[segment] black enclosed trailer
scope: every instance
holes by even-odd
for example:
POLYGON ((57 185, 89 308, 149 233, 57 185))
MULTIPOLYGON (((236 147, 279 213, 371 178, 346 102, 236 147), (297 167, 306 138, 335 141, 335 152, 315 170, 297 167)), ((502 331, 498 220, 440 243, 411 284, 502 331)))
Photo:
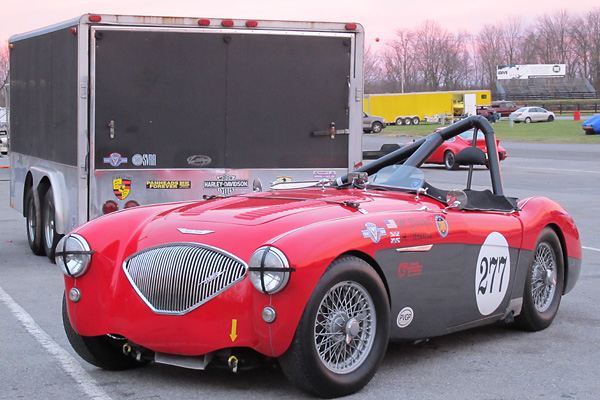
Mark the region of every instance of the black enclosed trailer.
POLYGON ((11 206, 25 214, 32 251, 51 255, 58 237, 88 220, 114 210, 138 205, 239 193, 276 181, 337 178, 361 162, 363 59, 363 30, 359 24, 100 15, 85 15, 80 18, 10 38, 11 97, 10 108, 11 206))

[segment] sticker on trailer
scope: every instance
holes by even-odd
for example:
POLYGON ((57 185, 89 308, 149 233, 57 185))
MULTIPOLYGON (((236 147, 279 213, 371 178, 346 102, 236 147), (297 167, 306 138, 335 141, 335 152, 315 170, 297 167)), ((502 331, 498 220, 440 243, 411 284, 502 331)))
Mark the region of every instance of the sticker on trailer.
POLYGON ((510 278, 510 262, 509 247, 506 238, 501 234, 497 232, 492 232, 487 237, 483 245, 480 250, 477 262, 475 278, 475 290, 477 305, 480 313, 485 316, 491 314, 499 307, 506 295, 510 278))

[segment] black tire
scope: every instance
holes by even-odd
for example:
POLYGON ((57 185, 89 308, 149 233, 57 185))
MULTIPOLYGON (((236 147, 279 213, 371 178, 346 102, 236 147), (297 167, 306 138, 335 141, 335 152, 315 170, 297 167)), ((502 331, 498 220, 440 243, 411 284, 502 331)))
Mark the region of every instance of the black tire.
POLYGON ((408 117, 406 117, 405 119, 404 117, 403 124, 406 125, 411 125, 412 121, 412 118, 408 117))
POLYGON ((540 234, 530 260, 526 278, 523 299, 523 307, 520 315, 515 318, 518 327, 528 331, 538 331, 547 328, 553 321, 557 313, 564 288, 564 264, 562 248, 556 233, 550 228, 545 228, 540 234))
POLYGON ((121 339, 115 336, 110 336, 106 335, 90 337, 80 335, 75 332, 71 325, 68 315, 66 303, 66 296, 63 295, 62 315, 64 330, 71 345, 78 355, 87 362, 97 367, 107 370, 123 370, 130 369, 142 366, 148 363, 146 360, 138 361, 131 356, 123 354, 123 346, 126 342, 125 338, 121 339))
POLYGON ((397 119, 396 117, 395 123, 398 127, 399 126, 404 124, 404 122, 403 118, 399 117, 397 119))
POLYGON ((420 120, 418 116, 417 118, 416 116, 412 118, 412 124, 414 125, 418 125, 420 124, 420 120))
POLYGON ((525 118, 524 122, 528 124, 532 122, 531 118, 530 117, 526 117, 528 118, 525 118))
POLYGON ((453 152, 449 150, 444 153, 444 165, 447 170, 457 170, 459 167, 459 163, 458 165, 455 161, 455 156, 453 152))
POLYGON ((374 133, 379 133, 382 131, 383 127, 382 123, 381 123, 377 121, 373 122, 371 131, 374 133))
POLYGON ((289 349, 279 359, 282 370, 291 382, 301 389, 316 396, 328 398, 343 396, 357 392, 370 381, 378 369, 384 357, 389 337, 390 311, 387 293, 379 276, 368 263, 355 257, 347 256, 335 260, 327 269, 316 286, 306 306, 289 349), (362 313, 357 314, 359 307, 362 313))
POLYGON ((552 115, 550 115, 547 120, 547 122, 553 122, 554 118, 552 115))
POLYGON ((55 262, 54 257, 56 246, 63 235, 58 234, 56 230, 55 206, 52 188, 49 188, 44 197, 42 208, 42 238, 45 254, 47 255, 51 262, 55 262))
POLYGON ((31 187, 26 194, 25 201, 26 223, 26 231, 29 245, 33 253, 37 255, 44 255, 45 253, 42 243, 42 214, 40 201, 40 197, 38 191, 31 187))

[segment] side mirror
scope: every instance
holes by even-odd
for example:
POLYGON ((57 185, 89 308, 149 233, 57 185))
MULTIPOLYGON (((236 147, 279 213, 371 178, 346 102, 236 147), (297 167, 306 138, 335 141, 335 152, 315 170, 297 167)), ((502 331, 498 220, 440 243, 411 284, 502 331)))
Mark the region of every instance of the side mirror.
POLYGON ((480 148, 476 147, 467 147, 462 150, 456 154, 455 158, 455 162, 461 165, 483 165, 487 164, 486 160, 486 156, 484 152, 480 148))
POLYGON ((466 207, 468 200, 467 196, 465 192, 461 190, 452 190, 447 193, 446 198, 446 204, 448 205, 444 212, 451 208, 454 208, 460 210, 464 209, 466 207))

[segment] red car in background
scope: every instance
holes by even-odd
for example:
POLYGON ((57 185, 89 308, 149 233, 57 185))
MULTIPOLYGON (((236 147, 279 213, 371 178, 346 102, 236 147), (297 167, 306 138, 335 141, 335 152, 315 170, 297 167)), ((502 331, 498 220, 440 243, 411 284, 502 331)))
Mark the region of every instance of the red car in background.
MULTIPOLYGON (((444 164, 447 170, 455 170, 459 168, 460 164, 455 161, 455 157, 458 152, 465 148, 472 146, 474 130, 471 129, 447 140, 426 160, 426 163, 444 164)), ((476 146, 485 152, 487 158, 487 151, 483 132, 478 130, 476 146)), ((499 158, 500 161, 506 160, 507 154, 505 149, 499 145, 499 140, 496 140, 496 144, 499 158)), ((443 129, 442 127, 437 130, 443 129)))

